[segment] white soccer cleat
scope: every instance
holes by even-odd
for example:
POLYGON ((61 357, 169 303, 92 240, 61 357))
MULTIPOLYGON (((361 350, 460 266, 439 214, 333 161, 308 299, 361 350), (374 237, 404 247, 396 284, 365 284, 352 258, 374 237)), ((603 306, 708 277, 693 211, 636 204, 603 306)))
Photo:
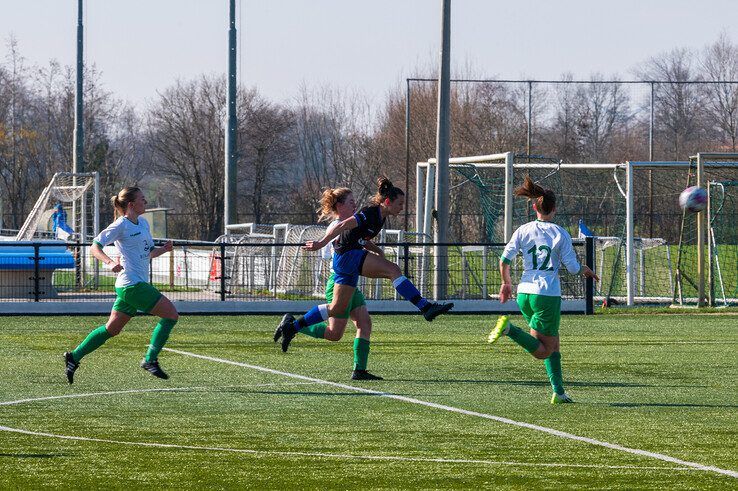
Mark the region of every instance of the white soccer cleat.
POLYGON ((558 394, 554 393, 551 398, 551 404, 557 404, 574 403, 573 399, 567 394, 566 393, 560 394, 558 394))

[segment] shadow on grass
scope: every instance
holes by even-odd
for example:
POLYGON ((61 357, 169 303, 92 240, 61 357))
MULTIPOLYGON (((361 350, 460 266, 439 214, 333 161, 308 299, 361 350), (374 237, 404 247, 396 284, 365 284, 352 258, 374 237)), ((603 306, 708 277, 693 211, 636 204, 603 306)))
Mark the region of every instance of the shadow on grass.
POLYGON ((55 454, 39 453, 0 453, 0 458, 33 458, 38 459, 51 458, 64 457, 66 454, 59 453, 55 454))
MULTIPOLYGON (((549 382, 545 380, 536 381, 528 380, 485 380, 463 379, 435 379, 431 380, 413 379, 395 379, 391 382, 399 382, 429 384, 479 384, 502 385, 528 386, 541 387, 549 387, 549 382)), ((620 382, 587 382, 565 381, 565 387, 599 387, 612 388, 621 387, 644 388, 651 388, 653 387, 664 388, 705 387, 700 385, 664 385, 660 384, 656 385, 636 383, 620 382)))
POLYGON ((298 391, 242 391, 245 393, 254 394, 277 395, 288 395, 311 396, 317 396, 321 397, 332 396, 343 396, 360 397, 375 396, 375 394, 370 393, 350 392, 320 392, 298 391))
POLYGON ((682 408, 738 408, 738 405, 723 404, 702 404, 680 403, 642 403, 617 402, 613 403, 606 403, 605 405, 616 407, 630 408, 649 407, 662 407, 669 408, 667 407, 682 408))

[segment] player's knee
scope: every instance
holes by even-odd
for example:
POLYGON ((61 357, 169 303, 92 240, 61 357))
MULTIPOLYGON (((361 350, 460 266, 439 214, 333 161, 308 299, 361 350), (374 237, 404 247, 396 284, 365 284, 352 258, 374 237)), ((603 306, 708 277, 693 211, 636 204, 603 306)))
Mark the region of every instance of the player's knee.
POLYGON ((393 280, 401 276, 402 276, 402 272, 400 268, 397 264, 391 263, 390 264, 388 268, 388 278, 393 280))
POLYGON ((343 332, 334 331, 330 330, 326 330, 324 335, 324 339, 329 341, 336 342, 342 339, 343 333, 343 332))
POLYGON ((122 330, 125 324, 121 324, 114 322, 106 325, 106 330, 108 334, 112 337, 117 336, 122 330))
POLYGON ((548 347, 542 343, 541 342, 538 349, 531 354, 535 357, 535 358, 543 360, 549 357, 553 351, 550 346, 548 347))

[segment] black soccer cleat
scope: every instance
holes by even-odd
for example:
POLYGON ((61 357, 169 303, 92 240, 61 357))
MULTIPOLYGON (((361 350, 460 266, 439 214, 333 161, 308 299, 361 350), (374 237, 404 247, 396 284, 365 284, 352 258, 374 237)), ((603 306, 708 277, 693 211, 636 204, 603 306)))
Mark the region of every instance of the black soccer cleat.
POLYGON ((273 338, 275 343, 279 341, 279 340, 283 335, 284 326, 289 323, 290 324, 294 324, 294 317, 290 313, 285 314, 276 329, 275 329, 273 338))
POLYGON ((65 352, 63 356, 65 361, 65 373, 69 384, 73 384, 73 380, 75 371, 80 367, 80 363, 75 361, 73 357, 71 352, 65 352))
POLYGON ((353 380, 384 380, 382 376, 375 375, 371 373, 366 370, 353 370, 351 378, 353 380))
POLYGON ((278 342, 281 337, 281 347, 283 352, 287 352, 290 343, 297 333, 297 330, 294 325, 295 319, 290 313, 284 315, 280 323, 274 333, 274 342, 278 342))
POLYGON ((433 321, 436 317, 449 311, 454 307, 454 303, 450 302, 451 303, 429 303, 425 309, 421 310, 424 317, 428 322, 433 321))
POLYGON ((150 362, 148 362, 144 359, 143 359, 140 366, 154 376, 161 379, 168 379, 169 377, 161 368, 159 364, 158 359, 150 362))

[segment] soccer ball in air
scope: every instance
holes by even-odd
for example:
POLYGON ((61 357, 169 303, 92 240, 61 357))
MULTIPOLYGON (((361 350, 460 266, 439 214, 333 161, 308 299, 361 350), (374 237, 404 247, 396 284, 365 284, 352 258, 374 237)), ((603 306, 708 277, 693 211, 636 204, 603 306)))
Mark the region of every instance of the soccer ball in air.
POLYGON ((680 207, 685 210, 691 212, 699 212, 705 209, 707 202, 707 194, 704 188, 696 186, 691 186, 686 189, 680 194, 679 201, 680 207))

